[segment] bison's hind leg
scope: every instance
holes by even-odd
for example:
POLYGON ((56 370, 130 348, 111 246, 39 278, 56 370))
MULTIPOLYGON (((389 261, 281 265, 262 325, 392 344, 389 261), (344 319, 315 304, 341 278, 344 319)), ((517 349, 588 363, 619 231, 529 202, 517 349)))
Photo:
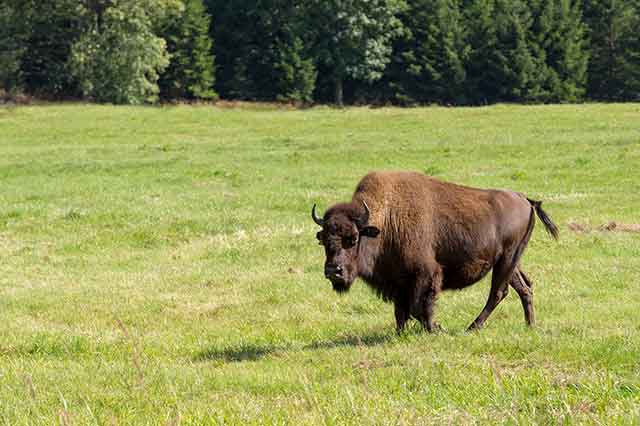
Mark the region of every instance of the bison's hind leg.
POLYGON ((533 291, 533 283, 529 278, 522 270, 519 265, 518 269, 520 273, 520 277, 524 282, 525 285, 532 291, 533 291))
POLYGON ((509 280, 514 271, 516 264, 510 260, 506 260, 504 255, 501 260, 494 265, 492 277, 490 293, 487 301, 482 311, 474 321, 468 328, 468 331, 481 328, 486 320, 502 300, 507 296, 509 287, 509 280))
POLYGON ((519 295, 523 307, 525 319, 529 326, 533 326, 535 323, 535 315, 533 305, 533 299, 532 284, 530 280, 518 266, 513 273, 509 283, 519 295))

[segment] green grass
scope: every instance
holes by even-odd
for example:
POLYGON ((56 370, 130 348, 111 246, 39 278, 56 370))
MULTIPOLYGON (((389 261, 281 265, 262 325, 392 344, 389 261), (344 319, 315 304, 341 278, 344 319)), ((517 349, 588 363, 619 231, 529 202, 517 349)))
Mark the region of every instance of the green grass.
POLYGON ((275 110, 267 108, 221 109, 209 107, 141 108, 77 105, 0 108, 0 425, 122 425, 283 424, 302 425, 525 424, 640 424, 640 233, 598 230, 603 223, 640 223, 640 104, 559 106, 499 106, 476 108, 275 110), (360 282, 344 298, 336 295, 322 275, 323 252, 315 240, 316 227, 309 214, 313 202, 323 209, 335 202, 349 199, 360 176, 373 169, 413 169, 472 186, 510 188, 544 201, 545 208, 561 228, 561 242, 553 242, 538 225, 522 264, 534 282, 538 327, 527 329, 518 297, 512 291, 478 334, 462 332, 484 306, 488 292, 488 280, 461 292, 445 293, 438 302, 437 318, 448 331, 437 335, 424 334, 414 322, 405 335, 395 336, 392 306, 381 302, 360 282), (570 222, 586 227, 588 232, 569 231, 570 222))

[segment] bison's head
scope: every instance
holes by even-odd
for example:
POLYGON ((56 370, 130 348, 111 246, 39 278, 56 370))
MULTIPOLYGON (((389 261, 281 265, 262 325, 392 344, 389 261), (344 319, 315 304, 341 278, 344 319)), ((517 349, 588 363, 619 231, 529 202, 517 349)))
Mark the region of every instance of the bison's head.
POLYGON ((326 278, 330 280, 335 291, 340 293, 348 291, 351 285, 358 275, 359 256, 361 252, 360 247, 363 238, 376 238, 380 231, 377 227, 367 225, 370 213, 368 206, 363 200, 362 204, 354 202, 346 204, 339 204, 334 206, 326 212, 323 218, 317 216, 314 205, 312 211, 312 218, 322 229, 316 236, 320 244, 324 246, 326 256, 324 269, 326 278))

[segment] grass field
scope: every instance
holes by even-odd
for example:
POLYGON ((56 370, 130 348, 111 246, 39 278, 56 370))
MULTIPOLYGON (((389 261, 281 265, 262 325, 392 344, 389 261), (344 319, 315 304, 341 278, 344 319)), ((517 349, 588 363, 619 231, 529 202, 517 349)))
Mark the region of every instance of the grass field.
POLYGON ((640 233, 636 227, 640 220, 640 104, 561 106, 500 106, 477 108, 279 110, 260 106, 231 109, 207 107, 138 108, 76 105, 0 108, 0 425, 246 425, 583 424, 640 424, 640 233), (412 169, 471 186, 512 188, 540 200, 561 229, 561 239, 556 244, 538 225, 522 264, 534 282, 537 328, 526 328, 518 296, 512 291, 479 333, 463 333, 485 303, 490 286, 486 279, 471 289, 442 295, 435 314, 447 332, 429 336, 414 322, 403 336, 395 335, 392 305, 381 302, 359 281, 348 295, 338 298, 322 275, 324 253, 315 240, 316 226, 308 215, 313 202, 321 208, 349 198, 360 176, 373 169, 412 169))

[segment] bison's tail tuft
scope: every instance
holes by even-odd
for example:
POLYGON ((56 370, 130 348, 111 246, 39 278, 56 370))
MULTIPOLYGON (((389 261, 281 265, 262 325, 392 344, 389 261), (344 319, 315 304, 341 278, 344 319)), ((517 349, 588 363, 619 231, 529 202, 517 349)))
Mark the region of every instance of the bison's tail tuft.
POLYGON ((544 225, 547 232, 552 235, 554 239, 558 240, 559 235, 559 231, 557 227, 548 214, 541 208, 542 202, 538 201, 527 198, 533 207, 538 217, 544 225))

